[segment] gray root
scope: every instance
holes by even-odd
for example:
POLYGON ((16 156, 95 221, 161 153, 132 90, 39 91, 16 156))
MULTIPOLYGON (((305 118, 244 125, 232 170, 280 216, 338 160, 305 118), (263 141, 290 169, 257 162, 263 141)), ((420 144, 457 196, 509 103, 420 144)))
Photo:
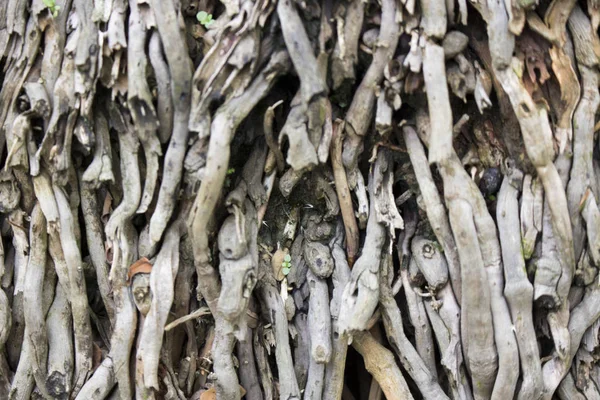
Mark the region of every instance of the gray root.
POLYGON ((182 29, 173 3, 167 3, 157 0, 153 0, 149 3, 154 11, 157 27, 164 46, 169 48, 166 54, 171 80, 171 96, 173 100, 174 111, 173 122, 173 132, 164 159, 163 177, 158 196, 156 208, 150 222, 150 240, 152 244, 157 243, 161 238, 165 230, 175 208, 176 192, 182 178, 185 151, 187 147, 191 92, 192 74, 192 67, 182 29))
POLYGON ((330 304, 330 308, 332 319, 332 354, 330 362, 327 365, 325 375, 325 386, 323 392, 323 398, 327 400, 332 400, 340 398, 343 391, 345 363, 348 345, 348 339, 346 335, 340 332, 338 323, 341 300, 345 285, 350 279, 351 273, 346 256, 341 246, 341 242, 343 238, 338 224, 337 233, 332 242, 332 254, 335 265, 332 277, 333 287, 334 285, 333 294, 330 304))
POLYGON ((236 344, 237 353, 237 357, 239 361, 240 369, 240 384, 246 389, 246 398, 249 400, 259 400, 263 398, 257 371, 254 359, 254 354, 252 333, 252 329, 248 327, 245 334, 244 339, 236 344))
MULTIPOLYGON (((317 276, 310 269, 307 275, 307 280, 310 290, 308 321, 308 327, 310 336, 311 356, 311 368, 314 360, 314 369, 322 369, 315 364, 326 364, 330 361, 332 349, 331 340, 332 335, 331 326, 331 321, 329 305, 329 293, 327 283, 325 280, 317 276)), ((319 375, 324 375, 324 367, 319 375)), ((311 373, 309 366, 309 381, 311 373)), ((318 397, 321 397, 319 392, 318 397)))
MULTIPOLYGON (((367 233, 362 253, 353 267, 350 281, 346 284, 342 295, 338 323, 338 329, 341 334, 364 330, 376 307, 379 299, 379 261, 386 236, 385 227, 376 220, 374 200, 372 198, 370 216, 368 220, 367 233)), ((372 184, 374 177, 370 178, 372 184)))
MULTIPOLYGON (((106 236, 109 241, 114 240, 119 230, 122 230, 125 224, 135 213, 139 205, 142 192, 138 159, 139 142, 131 125, 125 124, 119 134, 119 143, 121 151, 121 171, 123 190, 123 197, 121 202, 111 215, 105 227, 106 236)), ((115 111, 114 116, 123 115, 115 111)))
POLYGON ((290 399, 300 399, 300 391, 294 370, 289 342, 288 327, 288 322, 285 314, 283 301, 276 288, 270 265, 263 265, 261 263, 260 267, 266 275, 258 282, 257 287, 259 299, 263 308, 269 317, 270 323, 274 325, 275 336, 275 340, 277 344, 275 351, 276 360, 279 373, 280 389, 280 394, 283 398, 290 399))
POLYGON ((522 184, 522 192, 520 202, 520 218, 523 254, 525 259, 530 259, 534 251, 536 242, 538 235, 542 230, 543 200, 543 188, 539 181, 528 174, 524 176, 522 184))
MULTIPOLYGON (((59 283, 56 288, 56 294, 48 315, 46 322, 48 333, 48 377, 47 375, 45 386, 49 394, 55 398, 63 399, 68 397, 71 391, 71 381, 74 368, 74 352, 73 341, 71 337, 72 327, 72 316, 70 306, 63 286, 59 283)), ((82 390, 79 395, 85 392, 82 390)))
POLYGON ((313 52, 309 39, 293 1, 283 1, 277 3, 277 12, 279 17, 282 22, 282 31, 285 42, 293 64, 300 77, 301 83, 301 92, 302 102, 306 105, 311 102, 317 97, 327 93, 327 89, 326 84, 323 79, 317 68, 318 64, 313 52))
POLYGON ((570 335, 570 352, 566 357, 562 358, 557 355, 543 365, 544 387, 545 388, 544 399, 550 399, 562 380, 568 372, 574 357, 585 332, 600 316, 600 286, 596 283, 587 289, 583 299, 572 311, 569 319, 568 328, 570 335))
POLYGON ((42 304, 42 294, 47 253, 47 242, 46 221, 38 203, 32 211, 30 234, 29 233, 31 251, 28 264, 25 271, 26 290, 24 291, 23 304, 26 337, 23 339, 30 342, 31 350, 31 366, 36 383, 44 395, 47 395, 45 391, 45 383, 47 371, 48 339, 42 304))
POLYGON ((101 400, 107 398, 116 383, 113 360, 109 357, 106 357, 101 364, 96 370, 93 376, 86 383, 81 390, 75 400, 82 400, 86 399, 95 400, 101 400))
POLYGON ((473 221, 473 213, 469 204, 463 200, 456 200, 449 206, 450 214, 450 222, 455 236, 461 264, 462 283, 469 288, 483 288, 479 290, 463 290, 461 305, 461 336, 466 365, 471 375, 473 384, 473 393, 476 398, 490 398, 498 368, 498 356, 494 342, 492 322, 490 293, 484 289, 488 283, 481 254, 477 245, 477 235, 473 221))
POLYGON ((549 123, 547 111, 536 104, 515 71, 521 69, 512 58, 512 46, 506 44, 514 43, 514 37, 508 32, 507 21, 503 12, 504 5, 496 0, 491 0, 489 4, 494 6, 494 12, 490 13, 491 20, 488 26, 488 34, 490 38, 490 50, 496 77, 507 94, 519 122, 528 156, 538 173, 544 187, 546 197, 553 200, 547 202, 549 207, 562 271, 557 286, 557 296, 561 304, 561 309, 549 317, 553 319, 554 333, 563 332, 555 336, 555 342, 560 354, 569 354, 568 338, 566 334, 566 325, 568 321, 568 310, 567 297, 575 267, 575 262, 571 224, 568 212, 568 204, 559 173, 553 162, 554 152, 552 141, 552 131, 549 123))
MULTIPOLYGON (((463 347, 461 343, 460 320, 460 308, 450 285, 446 284, 435 295, 430 298, 425 298, 424 303, 429 319, 439 347, 442 353, 441 363, 447 373, 452 393, 455 399, 464 399, 469 400, 474 398, 469 384, 465 366, 463 359, 463 347)), ((430 264, 436 269, 435 262, 428 259, 422 259, 420 264, 422 269, 428 269, 430 264)))
POLYGON ((115 306, 113 297, 111 291, 111 285, 109 281, 109 270, 106 261, 106 255, 104 243, 104 234, 99 214, 100 210, 95 191, 91 188, 89 184, 80 179, 81 195, 81 206, 84 219, 86 237, 91 260, 96 272, 96 276, 101 295, 110 320, 114 325, 115 317, 115 306))
POLYGON ((75 237, 75 231, 76 227, 74 218, 66 196, 62 189, 54 186, 54 192, 59 210, 60 224, 59 234, 65 261, 68 269, 70 301, 73 318, 73 323, 75 350, 75 369, 73 393, 78 393, 91 371, 92 365, 91 325, 88 310, 88 303, 81 263, 82 261, 79 246, 75 237))
POLYGON ((148 62, 145 50, 148 34, 146 26, 147 22, 142 13, 142 7, 134 1, 130 1, 129 30, 129 39, 127 54, 128 67, 127 72, 128 89, 127 94, 127 102, 134 126, 144 150, 146 165, 145 187, 136 213, 144 213, 153 199, 159 167, 159 157, 162 153, 159 140, 156 134, 159 123, 156 111, 153 105, 153 99, 146 78, 146 71, 148 62))
POLYGON ((131 349, 134 341, 137 320, 136 307, 130 290, 126 283, 129 267, 137 258, 137 236, 131 224, 127 223, 112 244, 114 251, 111 273, 116 311, 116 319, 111 340, 111 349, 109 355, 114 365, 114 378, 118 384, 120 397, 124 400, 132 398, 132 389, 129 371, 131 349))
POLYGON ((407 269, 401 270, 401 279, 405 297, 407 302, 410 320, 415 330, 416 350, 433 376, 437 378, 437 372, 432 332, 431 328, 422 299, 415 291, 410 283, 407 269))
MULTIPOLYGON (((380 300, 382 308, 382 316, 387 336, 391 344, 399 358, 402 365, 417 385, 424 398, 431 399, 448 399, 437 381, 437 375, 429 370, 428 366, 423 360, 417 351, 410 342, 404 333, 400 311, 394 299, 391 291, 391 287, 387 281, 389 278, 387 274, 381 276, 381 295, 380 300)), ((382 262, 382 267, 385 271, 389 268, 390 256, 387 254, 382 262)))
POLYGON ((453 121, 449 98, 448 89, 446 78, 444 52, 443 48, 428 39, 425 44, 423 63, 423 74, 427 91, 427 100, 430 118, 431 127, 429 153, 429 161, 431 164, 436 163, 442 163, 450 157, 452 150, 452 125, 453 121))
MULTIPOLYGON (((384 0, 382 4, 381 24, 376 48, 373 54, 373 59, 361 83, 356 91, 349 109, 346 114, 346 130, 347 136, 344 142, 344 148, 342 157, 344 166, 349 170, 355 169, 363 146, 362 140, 366 133, 372 117, 376 99, 375 92, 375 87, 382 81, 384 68, 393 57, 399 38, 399 24, 396 18, 397 8, 396 2, 391 0, 384 0)), ((353 189, 355 184, 350 184, 353 189)))
POLYGON ((461 276, 459 259, 455 241, 453 236, 445 209, 432 177, 431 171, 428 167, 427 161, 423 147, 413 127, 408 126, 403 127, 404 138, 407 148, 414 170, 420 172, 415 175, 419 184, 419 188, 424 201, 427 215, 437 239, 442 247, 447 263, 453 290, 456 295, 457 299, 461 300, 461 276))
POLYGON ((369 332, 361 332, 354 335, 353 340, 353 346, 363 357, 367 371, 369 371, 382 389, 387 400, 412 400, 413 397, 403 376, 396 363, 393 353, 380 344, 369 332))
POLYGON ((364 3, 359 0, 354 0, 340 9, 345 9, 345 19, 340 16, 336 18, 336 25, 338 37, 332 56, 331 65, 331 74, 333 78, 333 88, 337 89, 347 82, 353 83, 355 79, 355 65, 358 60, 358 47, 361 30, 357 27, 362 26, 364 15, 364 3))
POLYGON ((206 299, 211 310, 216 306, 210 302, 217 300, 219 286, 212 283, 217 279, 216 272, 209 262, 208 233, 205 228, 215 208, 225 178, 230 155, 230 144, 237 127, 261 98, 265 96, 279 74, 286 69, 289 61, 286 55, 278 54, 273 56, 269 63, 243 94, 230 100, 220 107, 215 116, 211 126, 211 134, 208 151, 205 175, 191 212, 190 225, 188 229, 193 238, 194 258, 199 282, 198 289, 206 299))
POLYGON ((144 323, 141 340, 141 346, 138 357, 143 361, 144 381, 146 386, 158 390, 158 369, 160 350, 162 346, 164 330, 174 297, 174 282, 179 266, 179 243, 181 235, 181 222, 175 221, 171 227, 167 230, 163 244, 154 264, 150 278, 150 287, 152 294, 152 302, 144 323))
POLYGON ((437 290, 445 286, 448 281, 448 267, 444 256, 437 248, 437 243, 428 240, 422 237, 415 237, 412 241, 411 251, 415 258, 417 267, 424 277, 427 282, 430 289, 437 290), (427 266, 420 260, 428 259, 427 266))
POLYGON ((527 277, 521 242, 520 228, 518 210, 518 195, 523 176, 519 170, 512 170, 504 179, 499 193, 496 213, 501 244, 505 281, 504 293, 510 309, 519 351, 523 381, 518 394, 518 399, 539 399, 543 393, 543 385, 539 352, 532 317, 532 311, 533 287, 527 277))
POLYGON ((565 377, 558 388, 557 392, 557 396, 562 400, 586 400, 586 396, 581 393, 575 385, 573 377, 571 373, 568 373, 565 377))

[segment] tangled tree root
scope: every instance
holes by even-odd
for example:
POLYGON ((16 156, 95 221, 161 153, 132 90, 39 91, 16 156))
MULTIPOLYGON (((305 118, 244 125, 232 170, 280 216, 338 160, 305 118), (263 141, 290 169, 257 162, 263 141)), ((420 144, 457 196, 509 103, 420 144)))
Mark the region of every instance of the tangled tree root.
POLYGON ((95 0, 9 0, 0 14, 0 399, 304 399, 549 399, 600 399, 600 160, 599 129, 600 3, 596 1, 446 0, 304 0, 95 0))

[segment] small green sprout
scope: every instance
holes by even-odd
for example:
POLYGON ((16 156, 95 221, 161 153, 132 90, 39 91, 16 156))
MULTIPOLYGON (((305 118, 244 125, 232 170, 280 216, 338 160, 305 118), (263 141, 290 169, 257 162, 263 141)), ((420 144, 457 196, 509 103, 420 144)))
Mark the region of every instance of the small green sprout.
POLYGON ((287 276, 289 273, 291 269, 291 256, 288 254, 287 253, 284 257, 284 261, 282 263, 282 272, 284 276, 287 276))
POLYGON ((435 241, 432 243, 434 248, 440 253, 444 253, 444 249, 443 248, 437 241, 435 241))
POLYGON ((43 0, 44 5, 48 8, 53 17, 56 18, 58 15, 59 10, 60 12, 60 6, 56 5, 56 1, 54 0, 43 0))
POLYGON ((199 11, 196 16, 198 21, 205 27, 207 28, 213 24, 214 22, 212 15, 204 11, 199 11))
POLYGON ((231 181, 230 177, 234 172, 235 174, 235 168, 229 168, 226 173, 227 175, 224 183, 227 188, 231 185, 231 181))

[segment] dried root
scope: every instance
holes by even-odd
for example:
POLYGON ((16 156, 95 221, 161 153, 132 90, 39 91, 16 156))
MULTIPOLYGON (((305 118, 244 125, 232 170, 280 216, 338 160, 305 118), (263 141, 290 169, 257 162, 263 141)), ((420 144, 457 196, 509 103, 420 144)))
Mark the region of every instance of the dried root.
POLYGON ((597 131, 600 2, 507 0, 336 1, 250 0, 130 1, 122 0, 9 0, 0 15, 0 398, 115 399, 334 399, 347 398, 502 399, 600 399, 600 288, 600 162, 597 131))

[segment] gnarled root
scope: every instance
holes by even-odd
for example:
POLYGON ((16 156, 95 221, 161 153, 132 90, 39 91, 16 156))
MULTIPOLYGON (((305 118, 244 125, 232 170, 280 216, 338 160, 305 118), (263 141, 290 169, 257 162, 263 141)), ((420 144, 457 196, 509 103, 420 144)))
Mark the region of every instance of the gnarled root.
MULTIPOLYGON (((442 354, 441 363, 447 373, 451 390, 454 399, 469 400, 474 398, 469 384, 463 357, 463 347, 461 342, 460 319, 461 311, 450 284, 446 284, 438 289, 434 297, 424 299, 424 304, 439 347, 442 354)), ((424 271, 424 275, 429 276, 425 271, 432 270, 439 270, 439 263, 443 263, 443 257, 440 255, 425 259, 421 254, 415 253, 415 258, 420 270, 424 271)))
POLYGON ((434 350, 433 340, 431 328, 425 309, 422 298, 417 294, 411 285, 409 278, 407 269, 401 269, 401 279, 408 308, 410 320, 415 330, 416 349, 431 374, 437 378, 437 371, 434 350))
POLYGON ((392 400, 412 400, 413 397, 403 376, 396 363, 393 353, 384 347, 368 332, 359 332, 354 335, 353 340, 353 346, 363 357, 367 371, 369 371, 382 389, 387 399, 392 400))
MULTIPOLYGON (((242 95, 233 98, 218 110, 212 122, 205 175, 191 212, 190 225, 188 229, 193 238, 195 263, 199 279, 198 289, 204 297, 212 301, 217 299, 219 287, 211 283, 217 279, 214 269, 209 262, 208 234, 206 227, 215 207, 225 179, 230 153, 230 144, 237 127, 258 101, 264 97, 273 84, 278 75, 286 69, 289 61, 286 55, 281 53, 275 55, 242 95), (204 276, 209 276, 210 280, 205 280, 204 276)), ((215 308, 209 301, 209 307, 215 308)))
POLYGON ((106 398, 112 390, 116 382, 115 378, 113 361, 110 356, 104 359, 101 365, 97 368, 92 377, 83 387, 76 398, 76 400, 82 400, 86 399, 95 400, 101 400, 106 398))
MULTIPOLYGON (((73 341, 71 337, 72 325, 72 316, 70 306, 63 286, 59 283, 56 288, 56 294, 53 302, 48 314, 46 322, 48 333, 48 374, 45 385, 47 392, 55 398, 62 399, 67 398, 71 391, 71 382, 74 366, 74 361, 73 356, 74 352, 73 341)), ((78 395, 81 396, 85 394, 83 388, 78 395)))
POLYGON ((114 254, 111 272, 116 310, 116 320, 111 338, 111 350, 108 356, 112 358, 115 379, 119 387, 119 392, 122 399, 132 398, 132 389, 129 371, 131 349, 134 341, 137 319, 135 304, 129 288, 126 284, 129 267, 137 257, 137 237, 131 224, 127 224, 119 232, 117 238, 113 243, 114 254))
POLYGON ((146 317, 143 328, 139 356, 143 362, 144 382, 146 386, 158 390, 158 368, 160 351, 163 339, 164 329, 174 296, 174 282, 179 266, 179 243, 181 235, 181 222, 176 220, 167 231, 160 251, 153 266, 150 281, 150 287, 152 294, 152 300, 149 311, 146 317))
POLYGON ((92 353, 91 326, 88 311, 88 303, 85 282, 81 265, 82 261, 79 247, 75 235, 76 227, 74 217, 66 196, 62 189, 54 186, 54 193, 58 207, 60 224, 59 236, 68 272, 70 299, 73 320, 75 351, 75 369, 73 393, 78 393, 91 371, 92 365, 92 353))
POLYGON ((427 91, 427 96, 431 126, 429 154, 429 163, 443 163, 451 154, 453 148, 452 143, 452 111, 450 106, 447 81, 446 80, 444 52, 443 48, 429 40, 426 40, 423 61, 423 74, 427 91))
MULTIPOLYGON (((396 2, 391 0, 384 0, 382 4, 381 24, 377 41, 377 47, 373 55, 373 60, 370 65, 354 96, 346 115, 346 130, 347 136, 344 142, 344 148, 342 156, 344 166, 349 170, 354 170, 357 166, 359 156, 363 149, 363 138, 366 134, 373 115, 376 98, 375 93, 375 87, 382 81, 384 68, 393 57, 399 39, 400 27, 396 18, 397 8, 396 2)), ((351 182, 351 187, 355 188, 355 182, 351 182)))
POLYGON ((403 128, 404 139, 414 170, 419 172, 415 174, 417 179, 426 210, 427 215, 437 239, 442 247, 446 258, 453 290, 459 302, 461 297, 461 277, 459 260, 455 242, 448 220, 445 209, 432 177, 431 171, 428 167, 427 160, 423 147, 413 127, 406 125, 403 128))
POLYGON ((161 238, 175 207, 176 191, 182 178, 184 157, 189 133, 188 126, 190 111, 191 88, 192 78, 192 68, 185 41, 180 28, 175 3, 164 2, 159 0, 152 0, 150 4, 154 12, 157 28, 162 40, 163 46, 170 49, 165 53, 169 67, 171 80, 171 95, 174 107, 173 131, 164 160, 163 176, 155 210, 150 221, 150 244, 156 244, 161 238))
POLYGON ((327 364, 325 374, 325 386, 323 392, 323 398, 327 400, 333 400, 341 397, 344 383, 344 374, 348 343, 348 337, 340 332, 338 323, 341 300, 345 285, 350 279, 351 273, 348 261, 341 246, 343 239, 339 223, 336 235, 332 240, 331 246, 332 250, 332 256, 334 260, 334 269, 332 273, 333 291, 333 295, 330 303, 330 307, 332 319, 332 353, 330 362, 327 364))
POLYGON ((379 261, 386 236, 385 227, 377 221, 377 216, 375 212, 375 203, 372 199, 370 215, 368 220, 367 233, 362 253, 353 267, 350 280, 346 285, 342 295, 338 323, 339 333, 344 334, 364 330, 376 307, 379 299, 379 261))
POLYGON ((519 188, 522 183, 522 172, 513 169, 504 179, 498 197, 498 203, 496 212, 503 259, 505 282, 504 294, 510 308, 512 320, 518 344, 523 383, 518 394, 518 399, 540 399, 543 393, 543 385, 539 352, 532 317, 532 311, 533 288, 527 277, 520 239, 520 228, 518 212, 518 198, 519 188))
POLYGON ((36 383, 44 395, 46 395, 45 386, 48 351, 48 338, 42 304, 42 293, 47 253, 47 242, 46 221, 38 203, 32 211, 30 234, 30 240, 31 252, 29 258, 29 262, 25 271, 26 290, 24 292, 23 305, 26 335, 23 340, 30 342, 31 350, 31 366, 36 383))
POLYGON ((504 12, 504 5, 496 0, 492 0, 488 3, 493 6, 494 12, 490 13, 488 24, 488 32, 495 75, 508 96, 520 125, 527 153, 532 163, 536 168, 545 190, 546 198, 552 198, 548 202, 562 270, 557 287, 557 293, 562 309, 553 315, 554 320, 552 324, 556 333, 562 332, 557 337, 556 343, 560 354, 569 354, 568 338, 566 334, 566 324, 568 320, 568 310, 567 297, 575 267, 575 262, 571 224, 568 214, 567 200, 557 168, 553 163, 554 151, 552 141, 552 132, 546 110, 538 106, 534 101, 516 72, 519 68, 512 58, 512 47, 506 45, 514 42, 514 37, 508 31, 507 21, 504 12))
POLYGON ((276 360, 279 373, 279 377, 280 393, 281 397, 288 399, 301 399, 300 391, 294 370, 289 342, 288 327, 288 322, 285 313, 283 301, 275 287, 275 283, 272 274, 272 269, 269 263, 261 262, 260 267, 264 275, 257 285, 258 295, 261 305, 267 316, 270 323, 274 325, 275 340, 277 344, 275 351, 276 360))
POLYGON ((498 368, 498 356, 493 339, 493 331, 490 294, 485 288, 487 283, 487 279, 477 240, 477 235, 474 223, 472 221, 473 215, 471 207, 465 200, 456 200, 449 204, 450 216, 450 221, 456 241, 461 264, 462 283, 472 290, 463 290, 461 305, 461 335, 466 364, 472 378, 474 398, 490 398, 498 368))
MULTIPOLYGON (((409 341, 404 332, 400 311, 393 297, 388 281, 389 277, 387 272, 384 272, 381 278, 381 293, 380 300, 382 308, 382 316, 387 336, 391 344, 399 358, 402 365, 413 379, 424 397, 430 399, 448 399, 437 382, 436 375, 429 370, 428 366, 422 359, 419 354, 409 341)), ((390 256, 386 255, 382 262, 382 270, 387 271, 389 269, 390 256)))
POLYGON ((544 364, 542 369, 543 373, 545 390, 544 399, 550 399, 564 377, 568 372, 570 366, 585 332, 600 316, 600 285, 596 282, 587 288, 584 297, 579 305, 574 308, 571 313, 568 325, 571 346, 569 354, 565 357, 559 357, 555 355, 552 359, 544 364))

